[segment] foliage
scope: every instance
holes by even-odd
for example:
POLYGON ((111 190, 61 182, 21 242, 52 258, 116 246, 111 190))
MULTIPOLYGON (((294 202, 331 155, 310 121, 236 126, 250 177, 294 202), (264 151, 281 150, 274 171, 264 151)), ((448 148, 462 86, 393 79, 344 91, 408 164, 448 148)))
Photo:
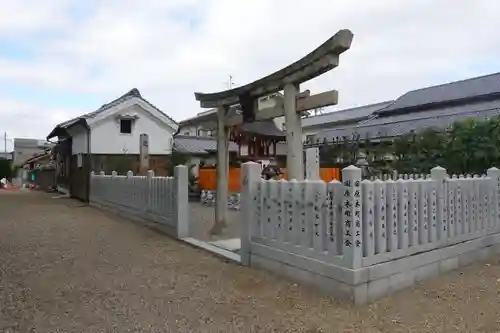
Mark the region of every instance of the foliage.
POLYGON ((358 152, 360 147, 361 141, 359 136, 354 135, 350 138, 346 137, 339 137, 335 139, 330 143, 320 144, 320 157, 321 155, 320 164, 321 167, 344 167, 356 163, 357 152, 358 152))
POLYGON ((11 162, 8 160, 4 159, 0 159, 0 179, 6 178, 9 179, 12 177, 12 171, 11 162))
POLYGON ((12 176, 17 175, 18 170, 22 167, 20 165, 11 163, 11 174, 14 175, 12 176))
POLYGON ((175 166, 180 165, 186 165, 189 159, 189 155, 184 154, 176 151, 173 151, 170 157, 168 165, 168 175, 172 177, 174 176, 174 174, 175 166))
POLYGON ((394 168, 401 173, 429 173, 430 169, 437 165, 445 167, 446 163, 444 157, 448 139, 446 131, 441 131, 434 129, 427 129, 417 134, 413 133, 402 136, 394 140, 393 144, 394 154, 396 158, 393 164, 394 168))
POLYGON ((189 191, 192 192, 198 192, 199 190, 198 185, 198 181, 199 177, 198 177, 193 174, 193 170, 196 166, 195 164, 191 164, 188 171, 188 181, 189 191))

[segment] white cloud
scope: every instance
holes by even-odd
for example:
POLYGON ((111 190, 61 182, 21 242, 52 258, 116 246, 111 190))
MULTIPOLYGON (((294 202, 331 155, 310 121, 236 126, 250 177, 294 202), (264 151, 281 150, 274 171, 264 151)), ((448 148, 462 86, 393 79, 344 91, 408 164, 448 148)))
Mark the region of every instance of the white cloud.
POLYGON ((68 18, 64 16, 64 12, 68 4, 68 0, 56 0, 52 1, 42 0, 24 0, 20 1, 0 0, 0 37, 17 38, 31 33, 49 29, 60 28, 64 25, 68 18))
MULTIPOLYGON (((62 0, 51 1, 33 0, 1 1, 0 36, 19 36, 20 41, 35 46, 36 58, 31 60, 14 60, 0 56, 0 82, 21 83, 33 89, 40 87, 49 88, 63 92, 96 94, 104 103, 134 87, 139 88, 145 97, 179 121, 201 111, 193 96, 194 91, 210 92, 224 89, 230 73, 237 84, 244 84, 277 70, 305 55, 340 29, 347 28, 355 33, 352 49, 343 54, 338 68, 303 86, 315 92, 332 89, 340 90, 340 108, 394 98, 410 89, 481 74, 478 70, 498 71, 493 62, 500 51, 500 39, 496 33, 500 28, 500 22, 496 17, 500 9, 500 1, 480 0, 473 2, 450 0, 422 0, 416 1, 386 0, 377 1, 367 0, 348 1, 326 0, 188 0, 121 0, 80 2, 76 11, 73 2, 62 0), (34 36, 40 38, 40 31, 51 37, 40 46, 34 36)), ((71 105, 58 111, 30 100, 23 112, 45 114, 32 131, 25 130, 20 121, 1 114, 0 128, 21 135, 45 136, 58 119, 77 114, 79 106, 71 105)), ((0 105, 5 104, 0 95, 0 105)))

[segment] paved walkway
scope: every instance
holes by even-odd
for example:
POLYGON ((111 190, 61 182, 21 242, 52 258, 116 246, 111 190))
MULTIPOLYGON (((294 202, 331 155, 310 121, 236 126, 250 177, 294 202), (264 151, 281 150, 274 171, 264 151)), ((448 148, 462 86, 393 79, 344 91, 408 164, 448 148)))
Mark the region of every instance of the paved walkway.
POLYGON ((241 233, 240 230, 240 225, 241 219, 240 212, 228 209, 227 214, 227 225, 220 234, 212 235, 210 233, 215 221, 215 206, 204 205, 199 202, 189 202, 190 230, 190 236, 203 241, 213 241, 237 238, 239 238, 241 233))
POLYGON ((479 332, 493 332, 500 329, 500 265, 498 260, 464 269, 368 306, 354 308, 263 272, 224 262, 204 252, 168 238, 145 227, 118 219, 68 199, 51 199, 51 195, 39 193, 0 193, 0 332, 269 332, 479 332))

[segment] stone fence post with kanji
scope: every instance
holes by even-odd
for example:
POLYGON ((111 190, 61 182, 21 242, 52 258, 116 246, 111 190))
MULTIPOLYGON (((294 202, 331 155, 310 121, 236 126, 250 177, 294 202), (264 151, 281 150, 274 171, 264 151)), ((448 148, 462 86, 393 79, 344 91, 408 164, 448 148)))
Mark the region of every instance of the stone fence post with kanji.
POLYGON ((362 258, 363 254, 362 247, 362 191, 361 182, 362 180, 361 169, 352 165, 342 170, 343 197, 342 200, 342 217, 343 239, 343 256, 346 267, 353 269, 359 269, 362 265, 362 258))

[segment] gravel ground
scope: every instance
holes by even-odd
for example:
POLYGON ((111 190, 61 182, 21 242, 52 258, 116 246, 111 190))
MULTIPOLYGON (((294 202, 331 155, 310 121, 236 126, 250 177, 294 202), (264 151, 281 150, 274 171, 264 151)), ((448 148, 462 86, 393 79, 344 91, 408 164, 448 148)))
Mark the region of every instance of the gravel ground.
POLYGON ((51 199, 47 193, 7 194, 0 192, 0 332, 253 332, 494 332, 500 330, 500 260, 471 266, 369 305, 357 308, 328 298, 312 290, 298 286, 264 272, 227 263, 204 252, 175 241, 142 226, 118 219, 68 199, 51 199))

